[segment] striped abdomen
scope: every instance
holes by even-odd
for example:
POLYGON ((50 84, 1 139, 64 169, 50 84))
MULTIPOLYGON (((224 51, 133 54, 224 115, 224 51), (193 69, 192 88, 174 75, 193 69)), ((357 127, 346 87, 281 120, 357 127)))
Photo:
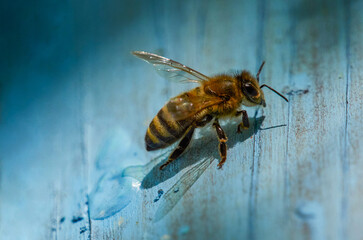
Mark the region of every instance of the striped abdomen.
POLYGON ((165 105, 158 113, 154 118, 150 124, 147 130, 145 138, 146 148, 149 151, 155 150, 166 147, 172 144, 183 136, 186 131, 193 121, 192 119, 188 120, 175 120, 168 110, 168 105, 170 105, 170 101, 169 104, 165 105))

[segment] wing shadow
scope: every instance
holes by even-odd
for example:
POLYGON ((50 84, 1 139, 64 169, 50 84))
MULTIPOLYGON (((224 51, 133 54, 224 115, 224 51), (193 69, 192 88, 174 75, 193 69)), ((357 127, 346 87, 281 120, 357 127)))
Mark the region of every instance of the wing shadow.
MULTIPOLYGON (((146 175, 141 182, 141 187, 145 189, 151 188, 161 183, 174 176, 185 168, 198 162, 204 159, 219 159, 218 144, 219 143, 214 129, 206 127, 200 131, 200 139, 193 139, 190 146, 182 156, 168 165, 164 170, 160 170, 159 168, 167 159, 172 149, 167 152, 160 155, 158 159, 151 161, 154 164, 150 171, 144 171, 146 175)), ((237 143, 245 142, 244 141, 254 135, 260 128, 265 117, 263 115, 262 117, 249 119, 251 127, 240 134, 236 133, 237 126, 236 122, 230 122, 222 126, 228 138, 227 146, 229 150, 234 147, 237 143)), ((228 167, 228 158, 224 167, 228 167)))

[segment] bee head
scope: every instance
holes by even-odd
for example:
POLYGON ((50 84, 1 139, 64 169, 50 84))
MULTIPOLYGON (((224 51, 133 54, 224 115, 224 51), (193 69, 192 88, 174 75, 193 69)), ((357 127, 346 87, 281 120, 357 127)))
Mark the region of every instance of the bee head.
POLYGON ((266 87, 274 92, 282 98, 287 102, 289 100, 280 93, 266 84, 260 85, 259 84, 259 76, 263 67, 265 63, 266 62, 263 62, 260 67, 257 74, 256 73, 256 78, 246 71, 242 71, 242 73, 236 77, 239 79, 241 84, 241 90, 244 96, 246 96, 246 97, 242 102, 244 105, 249 106, 261 105, 266 108, 266 105, 263 91, 261 89, 264 87, 266 87))
POLYGON ((243 94, 245 97, 243 101, 243 105, 249 106, 262 105, 264 108, 266 105, 264 95, 264 94, 260 87, 257 79, 247 71, 242 71, 242 73, 237 76, 237 78, 240 82, 241 90, 243 94))

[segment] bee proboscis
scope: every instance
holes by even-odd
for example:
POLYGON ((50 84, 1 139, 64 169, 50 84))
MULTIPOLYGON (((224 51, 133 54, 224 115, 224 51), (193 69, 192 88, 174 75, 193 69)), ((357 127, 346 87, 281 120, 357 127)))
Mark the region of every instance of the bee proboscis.
POLYGON ((193 69, 173 60, 154 54, 141 51, 134 51, 133 54, 138 57, 153 65, 157 71, 170 79, 178 79, 181 81, 187 81, 199 83, 199 86, 170 99, 160 110, 150 123, 145 136, 146 150, 151 151, 167 147, 181 139, 177 147, 170 155, 165 163, 159 167, 161 170, 183 153, 189 144, 192 138, 195 129, 204 126, 213 120, 213 127, 215 128, 219 142, 219 151, 221 159, 217 166, 221 168, 225 162, 227 157, 227 137, 219 123, 218 119, 224 117, 233 117, 242 116, 242 120, 237 128, 237 132, 249 128, 249 122, 247 112, 238 108, 242 105, 249 106, 261 105, 266 106, 264 94, 261 88, 266 87, 275 92, 285 100, 288 101, 285 97, 271 87, 264 84, 259 86, 259 76, 264 64, 262 63, 255 77, 247 71, 244 70, 234 75, 222 74, 209 77, 193 69))

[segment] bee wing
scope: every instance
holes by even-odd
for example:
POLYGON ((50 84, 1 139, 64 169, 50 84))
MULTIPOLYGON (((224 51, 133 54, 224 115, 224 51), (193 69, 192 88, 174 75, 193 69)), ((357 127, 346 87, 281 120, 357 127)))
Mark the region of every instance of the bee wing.
POLYGON ((214 157, 209 157, 196 164, 180 177, 180 178, 165 194, 161 200, 160 204, 155 214, 154 223, 160 220, 169 213, 189 189, 199 178, 214 160, 214 157))
POLYGON ((209 78, 203 74, 193 69, 173 60, 154 54, 141 51, 135 51, 131 53, 141 59, 153 65, 153 66, 161 76, 168 79, 173 81, 190 82, 196 82, 198 83, 209 80, 209 78))
POLYGON ((168 102, 166 106, 170 114, 173 119, 178 121, 187 119, 196 115, 202 110, 215 105, 222 103, 224 100, 218 97, 208 96, 192 96, 187 93, 183 94, 173 98, 168 102))

